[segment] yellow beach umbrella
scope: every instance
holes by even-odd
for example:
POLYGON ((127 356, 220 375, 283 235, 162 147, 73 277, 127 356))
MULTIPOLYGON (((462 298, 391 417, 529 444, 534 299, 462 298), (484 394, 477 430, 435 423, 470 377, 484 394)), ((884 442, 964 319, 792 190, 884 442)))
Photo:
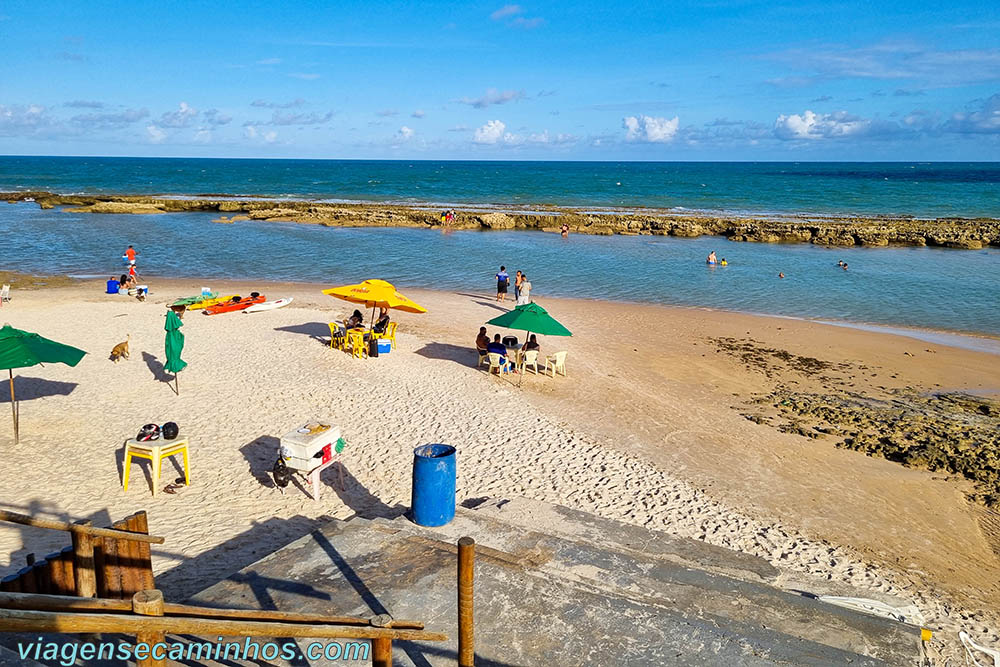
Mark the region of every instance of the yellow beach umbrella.
POLYGON ((383 280, 371 279, 358 284, 342 286, 323 290, 324 294, 354 303, 365 304, 366 308, 389 308, 414 313, 426 313, 426 309, 399 293, 393 284, 383 280))

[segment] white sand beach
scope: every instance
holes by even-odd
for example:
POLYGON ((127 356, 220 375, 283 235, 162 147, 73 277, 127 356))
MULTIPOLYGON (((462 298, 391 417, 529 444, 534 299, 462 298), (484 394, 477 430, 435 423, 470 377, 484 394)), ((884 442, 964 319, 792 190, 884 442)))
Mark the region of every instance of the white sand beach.
MULTIPOLYGON (((20 292, 0 312, 0 321, 85 349, 89 353, 75 369, 59 365, 23 369, 17 373, 21 443, 15 448, 7 415, 0 412, 0 448, 9 464, 0 468, 0 508, 65 519, 92 518, 100 526, 145 508, 152 532, 167 539, 154 552, 154 570, 169 599, 182 599, 299 536, 324 517, 399 514, 409 503, 412 448, 438 441, 458 447, 458 500, 517 496, 535 498, 762 556, 787 573, 788 584, 822 593, 850 592, 892 596, 914 603, 936 635, 928 648, 939 659, 958 657, 956 633, 963 628, 984 645, 1000 645, 1000 521, 997 514, 965 499, 970 483, 842 449, 743 418, 741 403, 777 384, 816 387, 840 381, 856 390, 904 388, 961 390, 1000 396, 1000 356, 901 337, 791 320, 710 311, 539 298, 575 335, 569 339, 541 338, 543 354, 567 349, 569 378, 495 378, 477 368, 472 342, 480 325, 501 312, 489 294, 403 291, 430 311, 425 315, 392 313, 399 326, 397 351, 365 361, 327 347, 328 322, 348 314, 354 306, 322 296, 314 285, 212 284, 213 289, 296 298, 290 307, 265 313, 184 316, 186 370, 181 372, 177 396, 162 370, 164 303, 199 291, 202 280, 157 280, 146 303, 106 294, 95 280, 60 288, 20 292), (339 488, 336 467, 325 471, 323 498, 315 503, 300 488, 275 489, 269 475, 280 435, 312 416, 333 418, 347 438, 345 488, 339 488), (151 495, 144 462, 134 464, 127 495, 120 484, 121 444, 144 424, 173 420, 191 440, 192 485, 177 495, 151 495), (764 372, 720 351, 713 339, 729 337, 844 365, 823 373, 764 372), (131 358, 115 365, 107 356, 130 333, 131 358)), ((23 565, 24 556, 64 546, 66 536, 0 523, 0 568, 5 574, 23 565)), ((164 481, 180 474, 165 463, 164 481)))

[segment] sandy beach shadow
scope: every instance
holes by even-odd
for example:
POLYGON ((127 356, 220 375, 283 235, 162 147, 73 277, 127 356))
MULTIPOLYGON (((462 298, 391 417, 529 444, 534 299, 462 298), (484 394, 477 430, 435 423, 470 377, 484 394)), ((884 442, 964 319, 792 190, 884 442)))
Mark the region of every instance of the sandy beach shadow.
POLYGON ((239 448, 247 463, 251 473, 261 486, 271 489, 275 488, 271 472, 276 459, 280 440, 276 437, 264 434, 239 448))
POLYGON ((274 330, 299 334, 306 335, 313 339, 329 346, 330 330, 328 323, 316 322, 310 322, 301 324, 275 328, 274 330))
POLYGON ((415 353, 426 358, 433 359, 450 360, 465 366, 473 367, 478 363, 479 357, 477 352, 473 347, 469 347, 437 342, 426 343, 422 348, 418 349, 415 353))
POLYGON ((510 303, 510 307, 506 307, 502 304, 495 301, 486 300, 490 298, 488 295, 481 295, 465 293, 455 293, 459 296, 463 296, 470 297, 477 300, 474 302, 478 305, 489 307, 503 312, 507 312, 513 308, 515 304, 512 300, 504 303, 510 303))
MULTIPOLYGON (((77 387, 78 383, 56 381, 32 377, 14 376, 14 393, 18 402, 53 396, 68 395, 77 387)), ((10 402, 10 389, 9 378, 4 378, 0 384, 0 401, 10 402)))
POLYGON ((173 381, 174 377, 173 375, 165 371, 163 363, 159 361, 157 357, 147 352, 143 352, 142 355, 144 361, 156 380, 160 382, 168 383, 173 381))

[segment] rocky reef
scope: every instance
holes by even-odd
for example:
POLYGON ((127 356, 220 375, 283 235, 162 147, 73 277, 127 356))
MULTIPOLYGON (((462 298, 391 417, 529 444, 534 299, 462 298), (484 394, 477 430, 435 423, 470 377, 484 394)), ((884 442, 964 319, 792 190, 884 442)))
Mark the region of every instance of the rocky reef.
MULTIPOLYGON (((885 246, 889 245, 938 246, 965 249, 980 249, 989 245, 1000 246, 1000 220, 991 218, 945 218, 930 220, 901 216, 845 217, 819 217, 803 216, 761 217, 618 210, 598 213, 576 209, 541 206, 530 212, 498 209, 457 211, 455 220, 447 226, 453 229, 519 229, 555 232, 566 223, 572 233, 603 235, 666 235, 679 237, 722 236, 732 241, 771 243, 809 243, 834 246, 885 246)), ((224 221, 233 222, 245 217, 252 220, 290 222, 329 226, 442 227, 439 212, 419 207, 369 203, 348 204, 295 200, 252 199, 210 195, 182 198, 143 196, 103 196, 60 195, 47 192, 0 192, 0 198, 10 202, 35 201, 42 208, 66 207, 72 211, 121 214, 128 213, 145 214, 196 211, 239 214, 224 221)))
POLYGON ((853 379, 874 369, 845 362, 833 362, 792 354, 786 351, 766 347, 751 339, 717 338, 712 340, 718 350, 738 359, 745 368, 761 373, 769 380, 783 379, 774 389, 754 396, 737 408, 747 420, 813 439, 834 439, 836 446, 858 451, 905 465, 964 478, 973 482, 974 490, 968 494, 970 499, 990 507, 1000 507, 1000 404, 985 398, 956 392, 934 392, 911 386, 892 388, 882 386, 864 391, 857 390, 853 379), (799 388, 800 383, 790 377, 811 378, 827 390, 799 388))

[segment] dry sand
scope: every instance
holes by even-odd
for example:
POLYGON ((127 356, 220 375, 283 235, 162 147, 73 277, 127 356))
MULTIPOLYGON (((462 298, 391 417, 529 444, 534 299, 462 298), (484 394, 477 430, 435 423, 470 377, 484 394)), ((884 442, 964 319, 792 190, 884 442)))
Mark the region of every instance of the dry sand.
MULTIPOLYGON (((164 302, 196 292, 203 281, 156 280, 147 302, 102 294, 103 281, 17 294, 0 312, 0 320, 81 347, 90 353, 75 369, 58 365, 22 369, 16 384, 21 406, 21 445, 15 450, 9 425, 0 428, 0 448, 9 464, 0 468, 0 507, 61 518, 93 518, 99 526, 143 508, 149 511, 151 531, 167 538, 154 552, 154 569, 169 598, 180 599, 287 543, 327 516, 393 515, 408 505, 412 448, 426 442, 446 442, 459 447, 459 501, 487 496, 536 498, 762 556, 787 573, 786 580, 818 592, 852 592, 903 598, 920 608, 927 626, 941 630, 929 648, 938 658, 956 656, 956 632, 965 628, 982 644, 1000 644, 1000 544, 997 515, 965 500, 968 483, 833 447, 833 440, 811 440, 742 418, 747 400, 780 384, 808 389, 831 383, 873 393, 903 386, 1000 394, 1000 357, 906 338, 799 321, 711 311, 539 298, 576 335, 571 339, 542 339, 543 352, 569 349, 569 379, 525 376, 522 388, 477 369, 471 343, 480 324, 501 312, 489 294, 406 291, 431 311, 426 315, 399 314, 399 350, 376 360, 358 360, 326 347, 327 323, 352 309, 306 285, 212 285, 216 289, 295 297, 294 305, 274 312, 185 317, 186 344, 178 397, 162 374, 164 302), (326 471, 323 500, 316 504, 297 488, 274 489, 268 476, 279 435, 312 416, 333 418, 348 440, 345 489, 338 489, 336 469, 326 471), (150 495, 145 463, 134 465, 128 494, 120 486, 121 444, 146 422, 177 421, 192 440, 192 486, 178 495, 150 495), (757 341, 752 344, 844 364, 834 378, 776 364, 766 372, 718 349, 718 337, 757 341), (131 333, 131 359, 114 365, 107 355, 131 333)), ((0 524, 0 567, 5 573, 22 565, 27 552, 42 554, 65 544, 65 536, 0 524)), ((164 480, 178 476, 164 464, 164 480)))

